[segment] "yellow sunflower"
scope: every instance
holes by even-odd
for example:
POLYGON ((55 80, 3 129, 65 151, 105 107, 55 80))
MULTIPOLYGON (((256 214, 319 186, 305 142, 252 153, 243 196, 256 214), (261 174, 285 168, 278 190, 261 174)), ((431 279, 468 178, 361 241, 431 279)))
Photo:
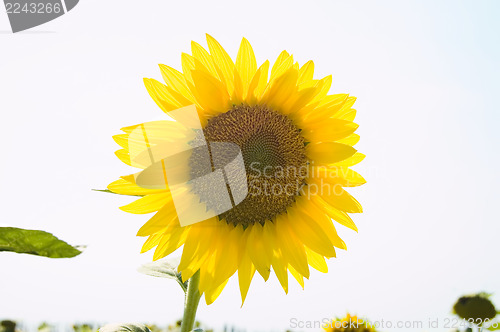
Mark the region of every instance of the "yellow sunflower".
MULTIPOLYGON (((165 83, 146 78, 144 82, 148 92, 157 105, 167 114, 194 104, 207 142, 230 142, 240 147, 248 182, 248 195, 231 209, 201 222, 181 227, 169 187, 152 189, 139 185, 133 175, 122 177, 108 186, 109 190, 118 194, 144 196, 120 209, 137 214, 156 213, 139 231, 137 235, 147 237, 142 253, 155 247, 154 260, 165 257, 182 246, 182 257, 178 268, 183 280, 188 280, 199 270, 199 292, 204 293, 207 304, 212 303, 219 295, 232 275, 237 271, 243 303, 256 270, 267 281, 272 268, 285 292, 288 292, 288 271, 303 288, 304 278, 309 278, 311 267, 322 272, 327 272, 326 258, 336 257, 335 248, 346 249, 345 244, 337 234, 332 220, 357 231, 356 227, 348 213, 362 213, 361 205, 343 188, 361 185, 366 181, 350 167, 362 161, 364 156, 353 148, 360 138, 354 132, 358 126, 353 121, 357 112, 352 107, 356 99, 346 94, 328 94, 332 81, 331 75, 321 79, 313 79, 314 65, 311 60, 301 66, 284 50, 271 67, 269 60, 258 66, 253 50, 249 42, 243 37, 235 62, 215 39, 207 35, 208 51, 197 43, 192 41, 192 55, 181 53, 182 72, 165 65, 159 65, 165 83), (292 188, 295 190, 270 190, 274 188, 292 188), (283 173, 284 169, 297 171, 283 173)), ((113 137, 122 148, 115 153, 126 164, 139 166, 131 162, 131 133, 143 125, 122 128, 125 133, 113 137)), ((191 133, 178 127, 172 122, 159 133, 166 140, 191 133)), ((184 166, 196 170, 196 160, 191 155, 184 166)))
POLYGON ((355 315, 353 316, 348 313, 344 318, 340 318, 333 320, 324 326, 324 331, 329 332, 376 332, 375 328, 371 327, 367 321, 359 318, 355 315))

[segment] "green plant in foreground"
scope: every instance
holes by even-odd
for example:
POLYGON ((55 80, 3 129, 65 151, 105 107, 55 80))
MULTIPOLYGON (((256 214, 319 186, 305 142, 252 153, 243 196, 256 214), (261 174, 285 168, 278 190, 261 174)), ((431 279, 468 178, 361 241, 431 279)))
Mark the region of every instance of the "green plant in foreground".
POLYGON ((70 245, 47 232, 39 230, 31 230, 12 227, 0 227, 0 252, 13 252, 23 254, 28 254, 47 257, 50 258, 70 258, 79 255, 82 251, 78 248, 70 245))

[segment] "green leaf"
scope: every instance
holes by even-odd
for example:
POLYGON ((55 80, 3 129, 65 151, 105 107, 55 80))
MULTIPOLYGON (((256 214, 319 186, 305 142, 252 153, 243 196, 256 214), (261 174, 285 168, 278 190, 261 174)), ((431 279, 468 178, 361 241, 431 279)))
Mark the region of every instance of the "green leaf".
POLYGON ((185 284, 182 280, 181 274, 177 271, 177 267, 179 263, 179 260, 171 259, 164 259, 144 264, 138 268, 138 272, 155 277, 159 277, 173 279, 177 281, 183 290, 185 293, 187 289, 187 281, 185 284))
POLYGON ((0 227, 0 252, 4 251, 28 254, 42 256, 52 258, 67 258, 74 257, 80 254, 81 251, 61 240, 49 233, 39 230, 32 230, 10 227, 0 227))
POLYGON ((151 332, 149 328, 145 325, 141 324, 108 324, 98 330, 100 332, 151 332))

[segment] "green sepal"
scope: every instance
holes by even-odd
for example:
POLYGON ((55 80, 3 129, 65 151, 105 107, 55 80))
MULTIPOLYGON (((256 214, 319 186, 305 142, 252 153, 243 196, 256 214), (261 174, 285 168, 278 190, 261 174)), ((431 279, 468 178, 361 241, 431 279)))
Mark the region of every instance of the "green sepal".
POLYGON ((100 192, 113 194, 125 196, 144 197, 146 195, 130 195, 120 194, 113 192, 108 189, 92 189, 92 191, 95 191, 100 192))

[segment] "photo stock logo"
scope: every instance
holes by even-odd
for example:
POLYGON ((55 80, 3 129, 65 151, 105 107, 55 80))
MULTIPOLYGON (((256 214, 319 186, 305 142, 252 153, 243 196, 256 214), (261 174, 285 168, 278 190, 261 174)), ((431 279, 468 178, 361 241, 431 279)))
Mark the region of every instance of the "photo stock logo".
POLYGON ((230 210, 244 200, 248 193, 247 175, 241 150, 239 146, 231 142, 210 142, 205 139, 199 117, 195 106, 191 105, 167 113, 176 121, 167 120, 148 122, 131 128, 127 141, 131 166, 144 169, 134 175, 135 182, 138 186, 149 189, 163 190, 167 189, 170 195, 167 199, 173 202, 181 227, 206 220, 230 210))
POLYGON ((263 197, 271 197, 275 202, 292 201, 297 195, 318 202, 318 197, 332 205, 337 204, 339 199, 349 199, 343 187, 355 187, 366 182, 356 172, 344 167, 317 165, 312 161, 300 166, 267 165, 260 162, 246 162, 240 146, 232 142, 207 141, 195 105, 190 105, 167 113, 174 121, 165 120, 148 122, 135 126, 122 129, 128 133, 126 144, 129 155, 130 165, 143 170, 133 175, 135 183, 142 188, 157 190, 162 195, 149 195, 149 199, 163 200, 161 205, 170 206, 169 202, 173 203, 181 226, 191 225, 224 214, 243 202, 247 205, 249 201, 262 201, 263 197))
POLYGON ((32 28, 53 20, 65 14, 74 8, 78 4, 79 0, 4 0, 6 10, 13 33, 14 33, 32 28))

